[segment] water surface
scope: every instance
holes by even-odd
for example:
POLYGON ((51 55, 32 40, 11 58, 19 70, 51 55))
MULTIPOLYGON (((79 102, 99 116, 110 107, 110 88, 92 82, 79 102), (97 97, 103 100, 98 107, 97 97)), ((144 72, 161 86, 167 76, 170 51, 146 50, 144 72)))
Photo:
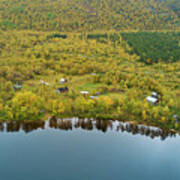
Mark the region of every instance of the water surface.
POLYGON ((176 180, 180 179, 180 160, 179 156, 180 152, 180 137, 173 133, 164 131, 151 127, 138 126, 122 123, 108 121, 72 120, 52 120, 44 124, 43 122, 31 123, 19 123, 13 122, 0 125, 0 179, 5 180, 93 180, 107 180, 111 179, 134 180, 138 180, 142 179, 151 180, 155 179, 162 180, 176 180))

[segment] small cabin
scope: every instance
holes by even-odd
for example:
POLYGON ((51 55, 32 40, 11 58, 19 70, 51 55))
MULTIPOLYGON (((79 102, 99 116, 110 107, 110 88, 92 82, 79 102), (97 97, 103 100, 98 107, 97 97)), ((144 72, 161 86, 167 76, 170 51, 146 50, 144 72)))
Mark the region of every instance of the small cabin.
POLYGON ((64 93, 69 91, 68 87, 61 87, 63 88, 58 88, 57 91, 59 93, 64 93))
POLYGON ((158 103, 158 98, 156 98, 152 96, 149 96, 146 98, 147 102, 153 103, 152 104, 154 105, 158 103))
POLYGON ((152 92, 151 95, 151 97, 158 98, 158 93, 154 92, 152 92))
POLYGON ((20 90, 22 89, 22 85, 19 85, 17 84, 13 86, 13 87, 15 91, 20 90))
POLYGON ((146 98, 147 102, 149 102, 153 104, 154 105, 158 103, 159 102, 159 98, 158 93, 154 92, 153 93, 152 91, 151 96, 149 96, 146 98))
POLYGON ((89 91, 80 91, 81 94, 85 96, 89 95, 89 91))
POLYGON ((175 114, 173 117, 174 121, 176 124, 179 123, 179 116, 175 114))
POLYGON ((94 73, 91 73, 92 76, 96 76, 98 74, 94 73))
POLYGON ((49 83, 42 80, 40 80, 40 83, 44 85, 49 86, 49 83))
POLYGON ((67 81, 67 79, 63 78, 60 79, 60 84, 65 84, 67 81))

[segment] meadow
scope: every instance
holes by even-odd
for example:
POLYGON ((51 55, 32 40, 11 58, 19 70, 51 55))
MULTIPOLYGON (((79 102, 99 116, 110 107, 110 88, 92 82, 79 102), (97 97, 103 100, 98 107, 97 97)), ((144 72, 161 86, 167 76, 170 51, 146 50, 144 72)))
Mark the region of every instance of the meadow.
MULTIPOLYGON (((155 36, 150 32, 135 34, 130 33, 124 34, 116 32, 78 33, 42 32, 30 31, 10 31, 0 31, 0 121, 7 121, 13 120, 20 121, 28 121, 45 119, 50 116, 62 117, 82 117, 100 119, 115 119, 125 121, 132 121, 136 123, 141 123, 153 125, 169 129, 180 129, 179 124, 174 122, 173 115, 176 114, 180 116, 180 68, 179 45, 172 43, 172 36, 166 33, 169 38, 164 39, 165 34, 155 34, 155 36), (160 60, 159 57, 150 57, 150 61, 153 59, 153 63, 149 63, 145 60, 152 51, 153 43, 145 48, 141 50, 141 38, 145 36, 148 41, 149 36, 154 37, 159 47, 154 49, 168 57, 160 60), (146 97, 154 91, 158 93, 160 99, 158 104, 154 105, 146 101, 146 97), (169 55, 164 49, 164 46, 159 46, 165 43, 171 43, 176 47, 169 55), (58 93, 57 90, 68 86, 68 92, 58 93), (60 84, 61 77, 68 81, 64 84, 60 84), (80 91, 86 91, 90 94, 81 94, 80 91), (133 46, 134 40, 138 46, 133 46)), ((173 42, 178 42, 176 37, 173 42)), ((142 42, 147 45, 147 41, 142 42)))

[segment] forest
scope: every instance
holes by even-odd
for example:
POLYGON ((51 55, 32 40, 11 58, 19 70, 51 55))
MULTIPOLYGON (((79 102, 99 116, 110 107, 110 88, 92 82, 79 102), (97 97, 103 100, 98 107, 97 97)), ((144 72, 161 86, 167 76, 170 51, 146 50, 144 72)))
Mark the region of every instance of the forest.
MULTIPOLYGON (((61 33, 57 31, 47 32, 34 31, 30 30, 14 30, 6 31, 2 30, 0 33, 0 121, 7 121, 12 120, 19 121, 23 121, 44 120, 51 116, 63 118, 66 117, 74 117, 102 119, 113 119, 158 126, 162 128, 180 130, 179 123, 175 122, 173 117, 175 113, 180 116, 180 60, 178 48, 176 42, 179 37, 179 33, 176 33, 177 38, 173 38, 175 34, 155 34, 156 42, 153 41, 154 32, 134 34, 127 32, 127 34, 114 31, 110 31, 94 33, 61 33), (152 50, 141 49, 141 46, 133 46, 134 40, 139 45, 144 36, 148 39, 152 39, 149 43, 148 47, 153 47, 153 43, 158 44, 158 52, 163 55, 164 49, 164 43, 172 43, 175 50, 171 52, 174 59, 159 61, 159 58, 153 57, 154 63, 148 64, 142 60, 142 57, 148 57, 152 50), (157 92, 159 96, 159 102, 155 105, 150 103, 145 99, 153 92, 157 92), (64 85, 60 82, 62 78, 66 79, 64 85), (67 91, 59 92, 63 88, 67 91), (139 53, 136 53, 137 49, 139 53)), ((147 41, 143 41, 147 46, 147 41)))
POLYGON ((171 62, 178 61, 180 58, 180 32, 140 32, 136 33, 121 33, 123 39, 125 39, 132 48, 130 52, 130 53, 134 53, 138 54, 141 58, 141 60, 147 63, 155 63, 159 61, 171 62))
POLYGON ((73 117, 128 121, 135 123, 141 123, 149 125, 154 125, 163 128, 180 130, 180 125, 176 118, 180 116, 180 26, 180 0, 65 0, 0 0, 0 122, 19 121, 17 122, 45 120, 49 117, 73 117))
POLYGON ((179 30, 180 28, 180 0, 52 0, 0 0, 0 28, 4 30, 11 29, 16 29, 21 30, 28 29, 40 31, 55 31, 55 30, 63 32, 84 32, 96 30, 113 30, 111 29, 127 31, 128 30, 179 30))

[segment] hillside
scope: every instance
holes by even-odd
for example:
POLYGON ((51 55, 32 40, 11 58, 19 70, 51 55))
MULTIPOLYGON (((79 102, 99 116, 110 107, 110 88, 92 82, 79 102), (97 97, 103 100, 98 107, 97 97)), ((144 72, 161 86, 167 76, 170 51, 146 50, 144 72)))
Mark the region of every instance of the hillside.
MULTIPOLYGON (((175 128, 180 130, 180 126, 174 123, 173 114, 179 114, 180 104, 179 100, 180 92, 180 62, 175 59, 180 59, 178 46, 176 46, 176 42, 169 33, 156 33, 155 36, 156 41, 149 41, 149 51, 141 46, 134 47, 134 42, 144 39, 149 39, 155 34, 149 33, 135 33, 133 37, 132 33, 96 34, 72 33, 62 34, 47 32, 21 31, 1 31, 0 36, 1 41, 0 49, 0 120, 31 120, 46 119, 46 116, 69 117, 91 117, 105 119, 113 119, 134 121, 154 125, 165 128, 175 128), (159 100, 158 104, 154 106, 146 101, 146 97, 154 91, 159 94, 159 100), (151 56, 152 48, 155 44, 158 48, 159 57, 166 58, 163 60, 155 61, 157 57, 151 56), (176 50, 164 55, 164 47, 170 46, 175 42, 173 48, 176 50), (142 60, 148 56, 152 64, 147 66, 142 60), (58 88, 64 88, 65 86, 70 90, 59 94, 58 88), (66 78, 67 82, 63 84, 60 83, 61 78, 66 78), (82 95, 80 91, 89 91, 88 95, 82 95), (168 56, 172 63, 167 63, 168 56), (126 42, 129 42, 130 48, 126 42), (122 40, 127 38, 127 41, 122 40), (137 52, 138 56, 134 53, 137 52)), ((176 33, 176 39, 180 37, 180 33, 176 33)), ((146 41, 144 41, 144 46, 147 46, 146 41)))
POLYGON ((178 16, 179 18, 180 16, 180 1, 178 0, 173 0, 171 1, 167 1, 166 4, 167 2, 167 7, 173 10, 178 16))
POLYGON ((136 29, 145 30, 159 30, 166 29, 170 30, 179 29, 180 25, 179 23, 180 19, 179 0, 109 0, 103 1, 105 0, 42 0, 0 0, 0 28, 4 30, 7 29, 29 29, 45 31, 55 30, 62 31, 88 31, 100 29, 107 30, 111 29, 122 30, 136 29))

